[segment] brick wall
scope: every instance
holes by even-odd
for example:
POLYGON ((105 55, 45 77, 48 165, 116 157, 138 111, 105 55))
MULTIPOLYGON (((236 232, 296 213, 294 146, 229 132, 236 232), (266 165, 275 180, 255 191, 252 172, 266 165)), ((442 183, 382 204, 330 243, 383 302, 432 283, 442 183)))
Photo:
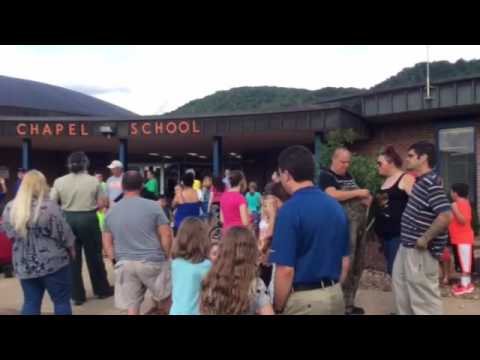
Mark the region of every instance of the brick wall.
POLYGON ((436 133, 432 123, 420 124, 408 123, 410 124, 394 124, 378 125, 372 126, 372 136, 370 140, 357 143, 351 148, 356 152, 366 155, 375 156, 382 147, 389 144, 394 145, 398 153, 404 158, 410 145, 419 141, 429 141, 435 143, 436 139, 436 133))
MULTIPOLYGON (((403 159, 405 158, 409 145, 422 140, 436 143, 436 129, 432 123, 423 123, 421 124, 409 123, 403 124, 396 124, 378 125, 372 126, 372 136, 371 140, 357 143, 352 146, 352 150, 360 154, 371 156, 376 156, 381 148, 388 144, 394 145, 397 151, 403 159)), ((476 173, 477 179, 476 188, 477 198, 480 196, 480 124, 476 128, 476 173)), ((480 214, 480 201, 477 200, 477 213, 480 214)))

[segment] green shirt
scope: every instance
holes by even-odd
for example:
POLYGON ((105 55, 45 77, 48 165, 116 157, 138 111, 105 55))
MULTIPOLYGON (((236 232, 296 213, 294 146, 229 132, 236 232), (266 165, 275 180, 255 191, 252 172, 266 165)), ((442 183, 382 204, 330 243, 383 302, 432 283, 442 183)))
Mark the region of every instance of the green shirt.
POLYGON ((106 182, 101 182, 100 185, 102 190, 104 194, 107 194, 107 186, 106 182))
POLYGON ((149 179, 145 185, 145 189, 150 192, 154 194, 156 195, 154 196, 158 196, 159 193, 158 182, 156 179, 149 179))
POLYGON ((261 196, 259 192, 254 192, 256 193, 252 194, 249 191, 246 195, 247 205, 248 203, 248 208, 251 213, 259 213, 261 208, 261 196))

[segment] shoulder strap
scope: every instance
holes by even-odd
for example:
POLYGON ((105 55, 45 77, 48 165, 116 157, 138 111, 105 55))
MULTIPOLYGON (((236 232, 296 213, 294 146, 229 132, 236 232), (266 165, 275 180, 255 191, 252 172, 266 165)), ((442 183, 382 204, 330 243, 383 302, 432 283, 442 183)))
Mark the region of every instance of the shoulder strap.
POLYGON ((402 174, 397 180, 395 184, 395 187, 398 187, 400 182, 401 182, 402 178, 408 173, 402 173, 402 174))

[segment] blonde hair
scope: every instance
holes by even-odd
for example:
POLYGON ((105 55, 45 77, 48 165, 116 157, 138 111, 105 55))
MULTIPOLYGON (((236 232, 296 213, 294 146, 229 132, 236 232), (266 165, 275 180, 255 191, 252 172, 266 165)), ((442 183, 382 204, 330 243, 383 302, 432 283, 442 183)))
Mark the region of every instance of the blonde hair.
POLYGON ((15 230, 21 237, 26 238, 28 233, 27 227, 30 225, 35 224, 38 220, 42 200, 48 195, 49 190, 45 176, 40 172, 36 170, 31 170, 26 173, 22 180, 18 193, 13 201, 10 216, 10 221, 15 230), (32 216, 32 204, 35 199, 38 200, 32 216))

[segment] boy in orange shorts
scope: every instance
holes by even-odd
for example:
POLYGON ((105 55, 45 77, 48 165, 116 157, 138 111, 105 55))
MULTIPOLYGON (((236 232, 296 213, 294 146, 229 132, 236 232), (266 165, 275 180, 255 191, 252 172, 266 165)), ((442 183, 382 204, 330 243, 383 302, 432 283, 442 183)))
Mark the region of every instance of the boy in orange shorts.
POLYGON ((472 251, 474 239, 474 233, 471 225, 472 215, 472 210, 468 198, 468 184, 457 183, 452 185, 451 189, 452 207, 453 218, 449 226, 449 230, 451 241, 456 248, 462 271, 461 278, 461 282, 452 288, 452 293, 457 296, 474 292, 474 286, 471 282, 472 255, 472 251))

